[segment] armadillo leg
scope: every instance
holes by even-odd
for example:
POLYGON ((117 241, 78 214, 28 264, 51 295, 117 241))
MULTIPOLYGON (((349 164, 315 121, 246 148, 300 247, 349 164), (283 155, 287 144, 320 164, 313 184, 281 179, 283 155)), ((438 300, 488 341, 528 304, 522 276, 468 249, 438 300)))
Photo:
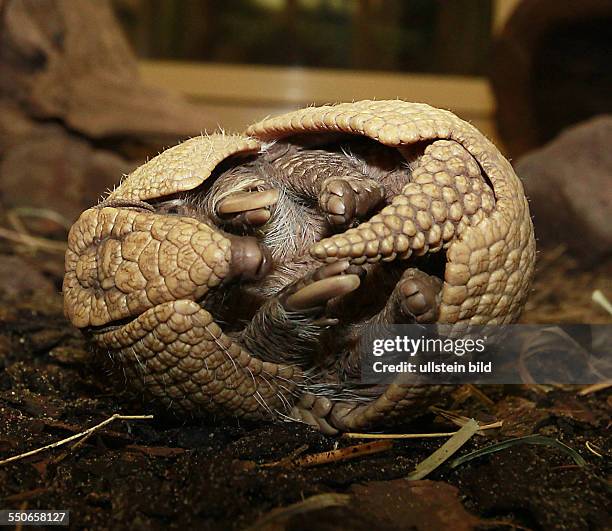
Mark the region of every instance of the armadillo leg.
POLYGON ((252 419, 284 417, 291 411, 294 400, 293 396, 302 377, 300 370, 293 366, 265 362, 254 357, 242 346, 223 333, 210 314, 193 301, 181 300, 161 304, 145 312, 129 323, 113 330, 97 334, 94 339, 106 349, 110 347, 112 356, 120 359, 121 365, 143 390, 156 397, 164 404, 188 411, 207 410, 252 419))
MULTIPOLYGON (((437 396, 429 387, 397 383, 387 386, 368 387, 362 389, 356 388, 354 392, 365 397, 372 396, 371 402, 367 403, 363 400, 356 402, 334 402, 325 411, 326 415, 325 422, 338 430, 362 430, 376 423, 377 419, 390 416, 399 416, 403 412, 425 410, 437 396)), ((397 324, 432 323, 436 320, 439 307, 439 297, 442 286, 441 280, 415 268, 409 268, 402 275, 384 308, 361 329, 360 334, 376 333, 380 335, 380 326, 397 324)), ((369 343, 369 338, 360 337, 362 341, 355 342, 355 347, 345 361, 344 371, 353 378, 360 379, 361 355, 361 345, 369 343)), ((297 408, 306 399, 305 394, 296 405, 297 408)), ((320 404, 315 412, 322 409, 320 404)), ((321 420, 318 425, 323 425, 321 420)))
POLYGON ((393 291, 385 307, 371 319, 371 324, 380 324, 384 325, 417 323, 421 324, 434 323, 438 317, 440 302, 440 295, 443 283, 440 279, 416 268, 408 268, 404 272, 393 291))
POLYGON ((305 150, 289 149, 286 153, 271 160, 270 165, 275 171, 277 179, 295 194, 305 199, 317 201, 331 226, 337 229, 345 229, 356 220, 366 218, 383 200, 385 196, 384 186, 371 175, 367 164, 354 156, 322 150, 305 150))
POLYGON ((477 224, 493 210, 495 201, 493 193, 481 173, 480 167, 466 149, 456 142, 448 140, 438 140, 427 146, 423 155, 415 162, 409 182, 387 207, 368 221, 343 233, 325 239, 313 245, 310 253, 316 258, 332 262, 349 257, 353 263, 385 261, 439 251, 465 226, 477 224))
POLYGON ((331 300, 351 292, 359 287, 360 279, 355 270, 357 266, 349 266, 348 261, 322 266, 286 287, 277 295, 266 301, 240 335, 240 342, 261 360, 282 363, 301 363, 307 366, 312 364, 312 359, 318 349, 320 336, 327 326, 337 324, 337 320, 329 316, 327 303, 331 300))
MULTIPOLYGON (((270 299, 262 306, 240 336, 240 342, 259 358, 269 362, 289 364, 298 364, 305 368, 311 366, 320 348, 321 335, 328 327, 337 324, 337 320, 327 315, 329 301, 352 291, 360 285, 361 268, 351 266, 345 261, 321 267, 283 289, 277 296, 270 299)), ((332 435, 339 431, 331 426, 326 419, 333 405, 328 398, 310 393, 303 393, 288 415, 295 420, 312 425, 324 433, 332 435)))
POLYGON ((416 385, 412 383, 402 383, 402 378, 398 378, 396 382, 383 386, 370 387, 363 390, 355 389, 354 392, 362 395, 363 399, 356 401, 333 401, 324 396, 308 392, 303 393, 293 407, 290 414, 291 417, 316 427, 324 433, 332 435, 339 432, 354 431, 364 431, 383 424, 390 425, 395 420, 399 421, 403 417, 413 417, 417 411, 426 412, 429 406, 439 402, 444 391, 453 387, 436 385, 416 385), (377 396, 370 401, 364 400, 370 394, 377 396))
POLYGON ((206 210, 216 224, 229 229, 240 230, 248 230, 265 224, 271 217, 274 209, 279 199, 279 190, 274 184, 273 176, 265 172, 261 164, 253 162, 232 168, 221 174, 215 181, 210 191, 205 198, 206 210))
POLYGON ((440 399, 444 386, 434 385, 423 385, 405 384, 397 382, 386 386, 383 393, 379 397, 367 404, 361 404, 357 402, 337 402, 333 404, 326 418, 327 423, 340 431, 363 431, 383 423, 389 425, 405 416, 412 417, 420 410, 425 413, 428 407, 440 399))

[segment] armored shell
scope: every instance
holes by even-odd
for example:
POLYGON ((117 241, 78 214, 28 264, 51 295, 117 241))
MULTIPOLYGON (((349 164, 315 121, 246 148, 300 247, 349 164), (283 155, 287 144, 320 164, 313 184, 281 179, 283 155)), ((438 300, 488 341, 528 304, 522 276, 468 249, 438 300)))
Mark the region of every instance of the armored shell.
MULTIPOLYGON (((449 112, 424 104, 395 101, 366 101, 308 108, 266 119, 249 127, 243 135, 216 134, 194 138, 167 150, 130 174, 111 195, 111 199, 147 200, 194 189, 203 183, 223 160, 237 154, 256 153, 265 143, 303 133, 347 133, 366 136, 386 146, 402 149, 418 142, 446 139, 457 141, 471 154, 489 180, 495 194, 495 205, 491 214, 475 226, 466 226, 457 234, 448 248, 440 320, 445 323, 500 324, 516 320, 526 299, 535 264, 535 242, 533 228, 522 184, 509 163, 489 140, 473 126, 449 112)), ((432 181, 436 180, 435 166, 431 173, 432 181)))
POLYGON ((444 249, 446 261, 438 322, 457 325, 509 323, 517 319, 526 299, 534 269, 535 247, 533 228, 521 182, 499 150, 475 128, 449 112, 425 105, 400 101, 362 101, 300 110, 257 122, 240 135, 216 134, 194 138, 167 150, 131 173, 100 206, 85 211, 70 231, 64 283, 65 313, 77 327, 95 329, 94 342, 117 355, 137 384, 169 406, 184 410, 200 409, 250 418, 300 419, 328 432, 369 428, 414 406, 422 391, 393 384, 368 404, 349 404, 304 392, 304 373, 296 364, 262 361, 239 342, 224 334, 210 313, 195 302, 234 274, 233 263, 238 259, 228 235, 194 219, 159 215, 149 203, 195 189, 218 174, 221 163, 232 157, 259 153, 276 140, 308 136, 360 135, 402 153, 408 159, 415 146, 427 146, 402 191, 374 217, 352 229, 319 241, 311 249, 312 256, 329 263, 349 256, 354 263, 397 260, 444 249), (356 256, 355 249, 363 249, 367 256, 356 256), (141 201, 141 210, 132 208, 141 201))

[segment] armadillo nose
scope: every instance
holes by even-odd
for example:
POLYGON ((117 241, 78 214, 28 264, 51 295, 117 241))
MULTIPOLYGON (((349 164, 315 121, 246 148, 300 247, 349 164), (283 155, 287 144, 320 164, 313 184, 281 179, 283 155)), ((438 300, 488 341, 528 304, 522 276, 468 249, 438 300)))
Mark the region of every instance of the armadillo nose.
POLYGON ((270 253, 266 246, 259 242, 256 238, 248 236, 241 237, 237 236, 231 238, 231 256, 230 275, 233 277, 239 277, 245 280, 259 280, 269 273, 272 267, 272 258, 270 253))

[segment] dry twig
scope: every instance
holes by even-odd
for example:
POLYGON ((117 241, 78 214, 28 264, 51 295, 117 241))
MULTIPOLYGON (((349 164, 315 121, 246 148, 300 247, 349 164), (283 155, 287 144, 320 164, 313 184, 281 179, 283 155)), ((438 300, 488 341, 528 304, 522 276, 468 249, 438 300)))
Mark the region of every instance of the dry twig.
POLYGON ((334 462, 343 461, 366 455, 382 452, 390 449, 393 445, 393 441, 377 441, 375 442, 351 446, 334 450, 304 456, 292 461, 295 466, 308 467, 317 466, 334 462))
POLYGON ((290 466, 295 459, 308 449, 309 445, 305 444, 299 447, 293 451, 288 455, 277 461, 265 463, 258 466, 265 467, 277 467, 290 466))
POLYGON ((94 432, 99 430, 108 424, 116 420, 148 420, 153 418, 153 415, 127 415, 115 414, 96 425, 69 437, 42 447, 5 459, 0 461, 0 466, 35 455, 49 449, 52 449, 66 444, 82 437, 89 437, 94 432))
POLYGON ((585 445, 588 450, 595 455, 601 458, 603 458, 603 456, 600 452, 596 451, 599 450, 599 448, 594 445, 588 441, 586 441, 585 445))
POLYGON ((20 232, 28 232, 21 220, 22 217, 28 217, 48 220, 62 227, 68 231, 72 224, 67 218, 60 213, 52 209, 24 206, 22 207, 14 207, 7 212, 7 219, 15 229, 20 232))
POLYGON ((38 237, 1 227, 0 228, 0 237, 16 243, 24 245, 32 248, 45 250, 50 252, 65 253, 67 245, 65 242, 38 237))
POLYGON ((603 308, 612 316, 612 304, 607 298, 601 290, 597 289, 592 292, 592 301, 598 304, 603 308))
POLYGON ((612 386, 612 381, 606 381, 598 383, 589 385, 585 387, 578 392, 578 395, 583 396, 594 393, 599 391, 604 390, 612 386))
MULTIPOLYGON (((342 435, 347 438, 358 439, 410 439, 433 438, 438 438, 451 437, 457 434, 460 430, 452 432, 426 433, 418 434, 386 434, 364 433, 355 433, 349 432, 342 435)), ((484 430, 500 428, 503 426, 503 421, 495 421, 497 422, 479 426, 477 433, 479 433, 484 430)))

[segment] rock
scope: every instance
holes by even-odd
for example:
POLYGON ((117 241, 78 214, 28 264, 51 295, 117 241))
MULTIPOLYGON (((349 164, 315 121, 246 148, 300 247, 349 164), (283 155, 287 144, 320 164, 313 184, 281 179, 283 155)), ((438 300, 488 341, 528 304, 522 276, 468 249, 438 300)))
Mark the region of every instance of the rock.
POLYGON ((113 14, 110 1, 66 0, 25 0, 18 2, 4 2, 0 18, 0 97, 18 104, 22 111, 39 121, 59 121, 62 125, 91 139, 108 139, 125 136, 145 140, 155 139, 170 140, 189 134, 199 134, 204 127, 214 125, 201 109, 186 102, 176 95, 143 84, 139 76, 137 61, 113 14))
POLYGON ((490 80, 496 103, 496 120, 497 130, 507 152, 514 157, 519 157, 551 140, 567 127, 604 113, 612 112, 609 59, 612 41, 607 36, 612 14, 612 3, 608 0, 582 0, 578 2, 560 2, 556 0, 521 0, 514 6, 510 17, 495 37, 491 47, 490 80))
POLYGON ((573 127, 567 130, 546 146, 519 159, 515 164, 516 173, 523 179, 534 221, 536 236, 541 244, 546 246, 565 244, 582 264, 587 265, 612 254, 612 224, 610 218, 612 201, 612 115, 603 115, 573 127))
POLYGON ((109 0, 26 0, 15 2, 0 0, 0 203, 6 208, 25 206, 52 209, 72 221, 84 209, 96 203, 101 194, 118 183, 122 175, 157 153, 165 146, 216 127, 217 119, 177 96, 146 85, 140 81, 137 61, 114 17, 109 0))
POLYGON ((93 147, 88 141, 58 125, 53 123, 26 126, 15 129, 8 125, 6 120, 0 118, 0 135, 11 139, 7 144, 0 163, 0 191, 4 203, 8 206, 30 206, 43 207, 59 213, 68 220, 74 220, 86 206, 95 204, 102 193, 114 187, 122 175, 132 170, 138 164, 130 162, 112 151, 93 147))

